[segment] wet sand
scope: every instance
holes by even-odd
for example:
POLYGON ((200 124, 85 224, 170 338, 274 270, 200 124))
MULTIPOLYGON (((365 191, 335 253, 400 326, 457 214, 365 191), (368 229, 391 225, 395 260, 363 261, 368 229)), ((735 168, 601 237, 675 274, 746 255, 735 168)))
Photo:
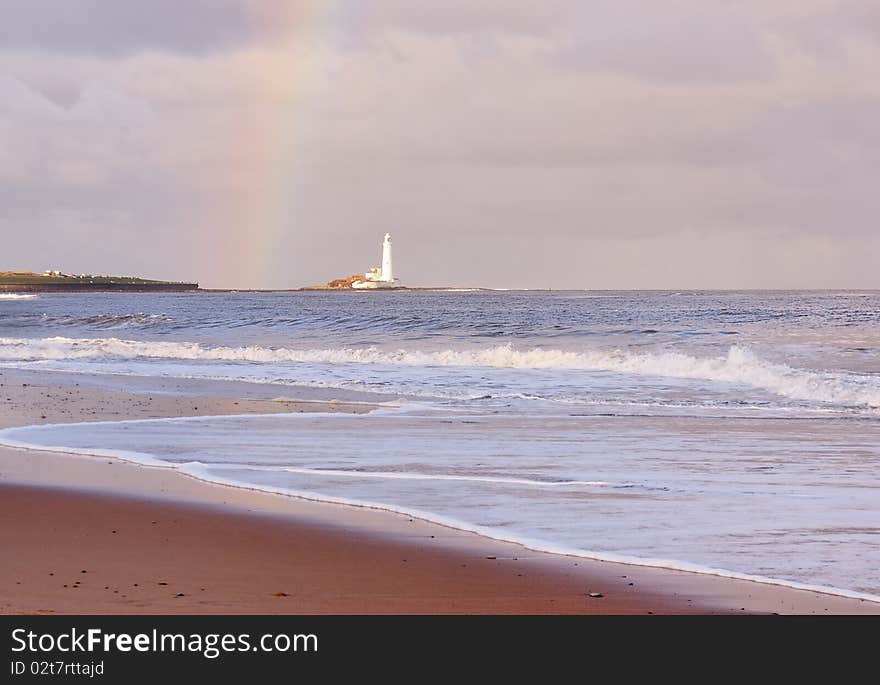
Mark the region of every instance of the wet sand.
MULTIPOLYGON (((241 613, 429 613, 596 613, 619 614, 672 613, 880 613, 880 604, 740 580, 547 554, 385 511, 329 504, 206 483, 168 469, 142 466, 115 460, 0 448, 0 543, 5 555, 0 570, 0 613, 96 613, 100 614, 241 613)), ((0 427, 29 424, 195 415, 308 411, 368 411, 369 406, 339 402, 281 402, 241 396, 216 397, 209 382, 178 383, 177 394, 152 393, 140 386, 135 393, 104 389, 71 374, 0 372, 0 427)))

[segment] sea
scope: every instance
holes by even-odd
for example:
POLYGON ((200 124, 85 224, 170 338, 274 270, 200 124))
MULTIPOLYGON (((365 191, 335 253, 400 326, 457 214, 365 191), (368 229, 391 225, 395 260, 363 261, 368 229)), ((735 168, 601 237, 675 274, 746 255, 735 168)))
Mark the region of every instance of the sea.
POLYGON ((356 401, 377 406, 368 414, 306 413, 106 422, 15 428, 0 432, 0 443, 120 458, 173 468, 206 480, 327 501, 387 509, 556 553, 749 578, 880 601, 880 292, 458 291, 298 292, 233 292, 0 295, 0 366, 86 376, 92 382, 138 389, 175 379, 212 379, 220 392, 236 386, 272 398, 356 401))

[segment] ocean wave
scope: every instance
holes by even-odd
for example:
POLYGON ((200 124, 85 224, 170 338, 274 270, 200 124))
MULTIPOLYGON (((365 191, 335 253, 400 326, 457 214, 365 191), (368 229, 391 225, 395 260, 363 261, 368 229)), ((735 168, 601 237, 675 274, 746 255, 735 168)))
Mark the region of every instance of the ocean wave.
POLYGON ((0 338, 0 361, 159 359, 163 360, 273 363, 352 364, 428 367, 481 367, 485 368, 599 371, 657 377, 741 384, 764 390, 790 399, 834 404, 850 407, 880 408, 880 378, 866 375, 813 371, 771 362, 740 346, 731 346, 725 356, 699 357, 679 352, 637 353, 619 349, 605 350, 568 351, 548 349, 516 349, 507 344, 482 349, 433 351, 401 350, 392 351, 375 348, 294 349, 290 348, 206 346, 198 343, 126 340, 115 338, 79 338, 54 337, 39 339, 0 338))
POLYGON ((0 293, 0 300, 28 300, 37 298, 37 294, 25 293, 0 293))
POLYGON ((171 317, 165 314, 150 314, 140 312, 120 315, 103 314, 88 316, 73 316, 47 317, 46 323, 74 326, 85 326, 100 329, 140 328, 157 326, 172 321, 171 317))

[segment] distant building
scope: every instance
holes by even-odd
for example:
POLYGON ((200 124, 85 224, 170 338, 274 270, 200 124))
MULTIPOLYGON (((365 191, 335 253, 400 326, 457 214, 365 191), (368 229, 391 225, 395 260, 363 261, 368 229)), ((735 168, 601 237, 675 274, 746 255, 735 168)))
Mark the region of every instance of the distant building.
POLYGON ((351 282, 351 287, 357 289, 372 289, 393 287, 394 283, 399 280, 394 277, 393 267, 392 244, 390 233, 386 233, 382 245, 382 258, 381 267, 374 267, 364 273, 363 279, 356 279, 351 282))

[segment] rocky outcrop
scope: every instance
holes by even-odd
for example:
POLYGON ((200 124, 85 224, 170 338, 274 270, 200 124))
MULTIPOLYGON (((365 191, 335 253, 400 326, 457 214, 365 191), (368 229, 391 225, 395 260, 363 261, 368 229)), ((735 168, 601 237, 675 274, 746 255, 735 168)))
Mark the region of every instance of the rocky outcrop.
POLYGON ((360 282, 365 280, 363 274, 355 274, 346 278, 336 279, 330 281, 325 285, 307 286, 304 290, 336 290, 353 289, 353 284, 356 282, 360 282))

